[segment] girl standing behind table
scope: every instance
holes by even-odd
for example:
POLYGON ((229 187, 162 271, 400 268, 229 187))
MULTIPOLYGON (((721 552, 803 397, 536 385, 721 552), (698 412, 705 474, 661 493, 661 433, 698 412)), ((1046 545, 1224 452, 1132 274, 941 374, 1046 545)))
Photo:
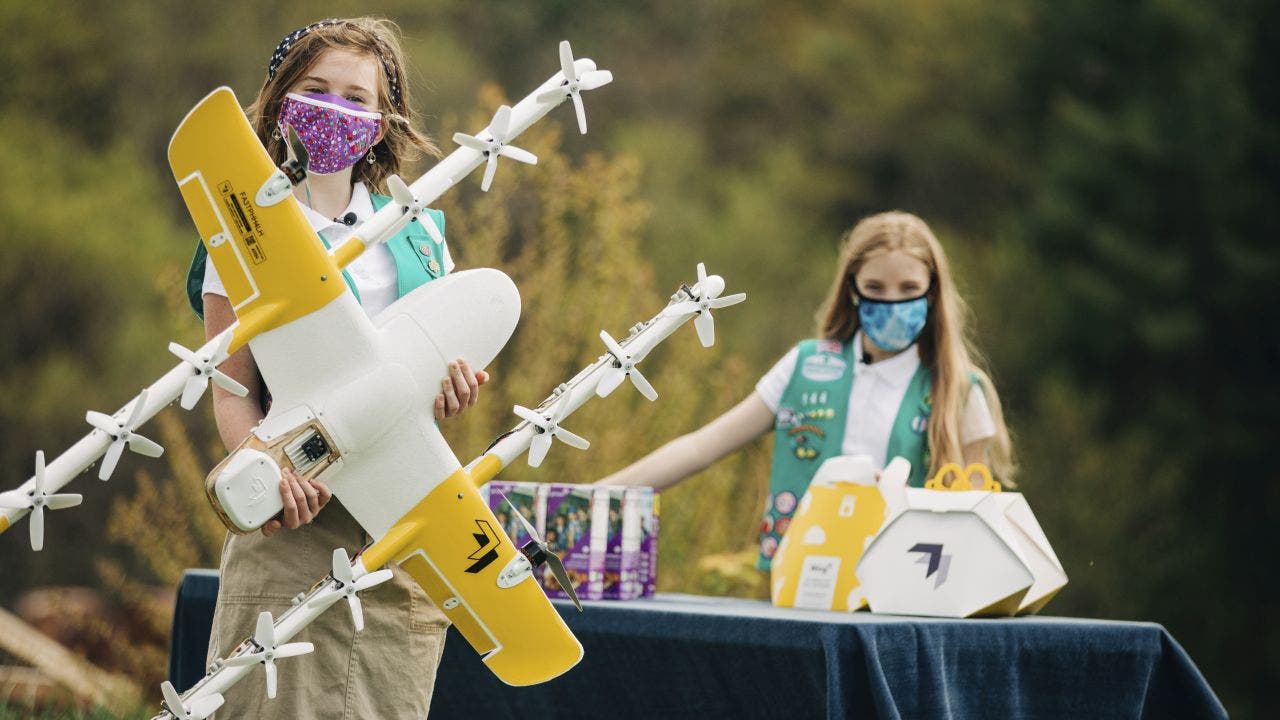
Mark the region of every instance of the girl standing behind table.
POLYGON ((743 401, 706 425, 667 443, 629 466, 598 482, 610 485, 648 485, 660 490, 674 485, 773 429, 774 453, 760 536, 758 566, 766 571, 808 483, 824 460, 839 455, 869 455, 879 469, 899 455, 911 462, 910 484, 919 487, 946 462, 987 463, 999 479, 1009 483, 1013 473, 1010 441, 993 383, 977 362, 966 335, 968 310, 956 290, 944 250, 924 221, 906 212, 877 213, 857 223, 844 240, 831 291, 818 314, 817 338, 801 341, 777 362, 743 401))

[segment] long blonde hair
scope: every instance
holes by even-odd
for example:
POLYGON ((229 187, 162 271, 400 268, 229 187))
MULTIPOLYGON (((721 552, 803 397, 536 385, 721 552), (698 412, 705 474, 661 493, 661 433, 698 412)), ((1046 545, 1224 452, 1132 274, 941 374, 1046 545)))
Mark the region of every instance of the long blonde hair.
POLYGON ((368 17, 319 22, 289 46, 273 75, 266 78, 256 98, 246 111, 258 136, 276 163, 285 161, 285 143, 276 132, 281 103, 291 87, 310 70, 322 53, 333 47, 367 55, 379 61, 380 72, 377 93, 385 130, 384 137, 373 147, 375 162, 358 161, 353 167, 352 181, 365 183, 374 191, 386 193, 386 177, 400 172, 403 164, 424 155, 439 157, 441 153, 428 136, 414 129, 415 112, 412 107, 404 55, 399 42, 399 28, 391 20, 368 17), (394 77, 399 96, 393 100, 389 84, 394 77))
POLYGON ((929 315, 918 342, 921 360, 933 376, 930 397, 932 412, 928 425, 929 475, 934 475, 945 462, 963 463, 960 429, 964 406, 970 392, 971 374, 978 378, 997 430, 988 449, 988 466, 1001 481, 1011 486, 1015 470, 1011 442, 994 384, 982 367, 968 335, 968 307, 956 290, 944 250, 923 219, 906 212, 894 211, 866 217, 849 231, 841 247, 839 269, 827 298, 817 315, 817 334, 822 338, 849 342, 859 327, 859 315, 853 302, 854 280, 868 258, 899 250, 921 261, 929 269, 929 315))

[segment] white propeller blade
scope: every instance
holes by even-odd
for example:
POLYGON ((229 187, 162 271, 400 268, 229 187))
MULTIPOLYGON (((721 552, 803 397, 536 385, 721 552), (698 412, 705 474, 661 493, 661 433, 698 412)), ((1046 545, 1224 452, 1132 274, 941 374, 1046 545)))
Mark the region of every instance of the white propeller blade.
POLYGON ((579 92, 593 90, 611 82, 613 78, 611 72, 600 70, 588 71, 578 78, 574 65, 574 60, 569 42, 565 40, 560 43, 559 50, 562 72, 565 78, 561 86, 541 93, 536 98, 539 103, 558 101, 567 95, 573 102, 581 134, 588 132, 584 105, 579 92))
POLYGON ((482 139, 462 133, 456 133, 453 138, 456 143, 482 153, 487 157, 486 168, 481 187, 483 191, 488 191, 496 171, 498 156, 504 156, 528 164, 537 164, 537 159, 535 155, 520 148, 506 144, 512 108, 503 104, 495 114, 489 126, 490 139, 482 139))
POLYGON ((520 417, 541 430, 532 439, 527 463, 532 467, 538 467, 544 459, 552 443, 553 438, 557 438, 566 444, 579 449, 588 449, 590 445, 589 441, 560 426, 568 406, 562 400, 555 408, 549 417, 519 405, 514 406, 513 411, 520 417))
POLYGON ((518 147, 506 145, 512 111, 509 106, 501 105, 495 114, 490 126, 492 136, 501 146, 497 153, 528 164, 537 164, 537 158, 531 153, 518 147))
POLYGON ((706 276, 705 263, 698 263, 697 269, 699 278, 697 286, 698 292, 694 299, 677 303, 664 309, 662 315, 667 317, 697 313, 694 325, 700 341, 705 348, 714 345, 714 322, 710 309, 718 309, 740 303, 746 299, 745 292, 719 298, 719 293, 723 291, 724 281, 718 276, 706 276))
POLYGON ((163 681, 161 688, 166 708, 171 715, 180 720, 204 720, 221 706, 224 702, 223 696, 217 693, 195 699, 189 707, 184 706, 180 696, 172 684, 168 681, 163 681))
POLYGON ((135 400, 128 420, 122 423, 116 417, 93 411, 86 412, 86 421, 96 429, 104 433, 113 439, 105 455, 99 474, 100 480, 108 480, 114 470, 122 453, 126 446, 133 452, 150 457, 159 457, 163 452, 163 448, 153 441, 133 432, 141 418, 141 414, 146 404, 148 390, 144 389, 135 400))
POLYGON ((226 352, 232 338, 232 333, 227 332, 220 337, 217 344, 207 352, 198 354, 175 342, 169 344, 169 351, 194 369, 184 388, 180 402, 181 407, 187 410, 193 409, 206 390, 211 380, 220 387, 235 395, 243 398, 249 391, 239 383, 215 368, 227 357, 226 352))
POLYGON ((429 217, 422 219, 421 210, 425 207, 420 203, 407 184, 397 175, 393 174, 387 178, 387 184, 394 202, 400 205, 407 211, 412 212, 435 242, 443 244, 444 238, 434 221, 429 217))
POLYGON ((36 452, 34 486, 27 493, 17 490, 0 494, 0 507, 11 509, 30 509, 29 526, 30 540, 33 551, 40 551, 43 547, 44 525, 44 509, 58 510, 79 505, 82 501, 82 496, 78 494, 49 494, 44 491, 45 473, 45 458, 42 450, 36 452))
POLYGON ((658 393, 640 372, 636 366, 647 353, 643 353, 633 357, 625 352, 621 347, 607 332, 602 330, 599 335, 613 358, 616 366, 607 367, 596 388, 597 396, 606 397, 626 379, 630 379, 633 385, 651 402, 657 399, 658 393))
POLYGON ((253 640, 260 649, 256 651, 227 659, 226 664, 230 666, 245 666, 262 663, 266 674, 267 694, 269 698, 275 699, 277 688, 277 672, 274 659, 292 657, 310 653, 315 649, 311 642, 290 643, 277 647, 274 630, 274 622, 270 611, 264 611, 259 616, 256 630, 253 640))
POLYGON ((546 563, 551 570, 561 588, 566 592, 578 611, 582 612, 582 607, 571 580, 568 575, 559 556, 548 548, 545 542, 538 534, 535 528, 520 512, 503 493, 499 492, 500 495, 510 508, 513 515, 519 519, 531 539, 539 546, 546 563))
MULTIPOLYGON (((345 549, 340 547, 335 549, 332 556, 332 575, 337 584, 332 590, 332 592, 345 596, 348 602, 356 631, 361 632, 364 627, 362 605, 357 593, 361 592, 391 579, 393 573, 388 569, 383 569, 362 576, 359 580, 355 580, 350 559, 345 549)), ((318 605, 327 600, 328 595, 316 597, 309 601, 308 606, 318 605)))

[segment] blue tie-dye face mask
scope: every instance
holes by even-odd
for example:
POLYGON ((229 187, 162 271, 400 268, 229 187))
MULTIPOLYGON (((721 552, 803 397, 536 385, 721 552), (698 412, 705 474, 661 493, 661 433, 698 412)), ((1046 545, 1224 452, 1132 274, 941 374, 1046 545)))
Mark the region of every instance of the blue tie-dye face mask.
POLYGON ((916 341, 926 323, 928 314, 928 300, 926 294, 916 298, 896 301, 875 300, 860 296, 858 311, 861 328, 875 345, 888 352, 898 352, 904 350, 916 341))

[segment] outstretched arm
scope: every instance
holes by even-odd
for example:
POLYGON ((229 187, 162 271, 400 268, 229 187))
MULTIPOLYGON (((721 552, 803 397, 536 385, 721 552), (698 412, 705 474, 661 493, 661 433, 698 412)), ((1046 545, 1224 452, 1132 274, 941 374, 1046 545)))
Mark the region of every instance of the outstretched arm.
POLYGON ((711 422, 696 430, 674 439, 631 465, 597 482, 603 485, 645 485, 660 490, 669 487, 706 468, 719 459, 749 443, 773 426, 774 416, 757 393, 753 391, 746 399, 711 422))

